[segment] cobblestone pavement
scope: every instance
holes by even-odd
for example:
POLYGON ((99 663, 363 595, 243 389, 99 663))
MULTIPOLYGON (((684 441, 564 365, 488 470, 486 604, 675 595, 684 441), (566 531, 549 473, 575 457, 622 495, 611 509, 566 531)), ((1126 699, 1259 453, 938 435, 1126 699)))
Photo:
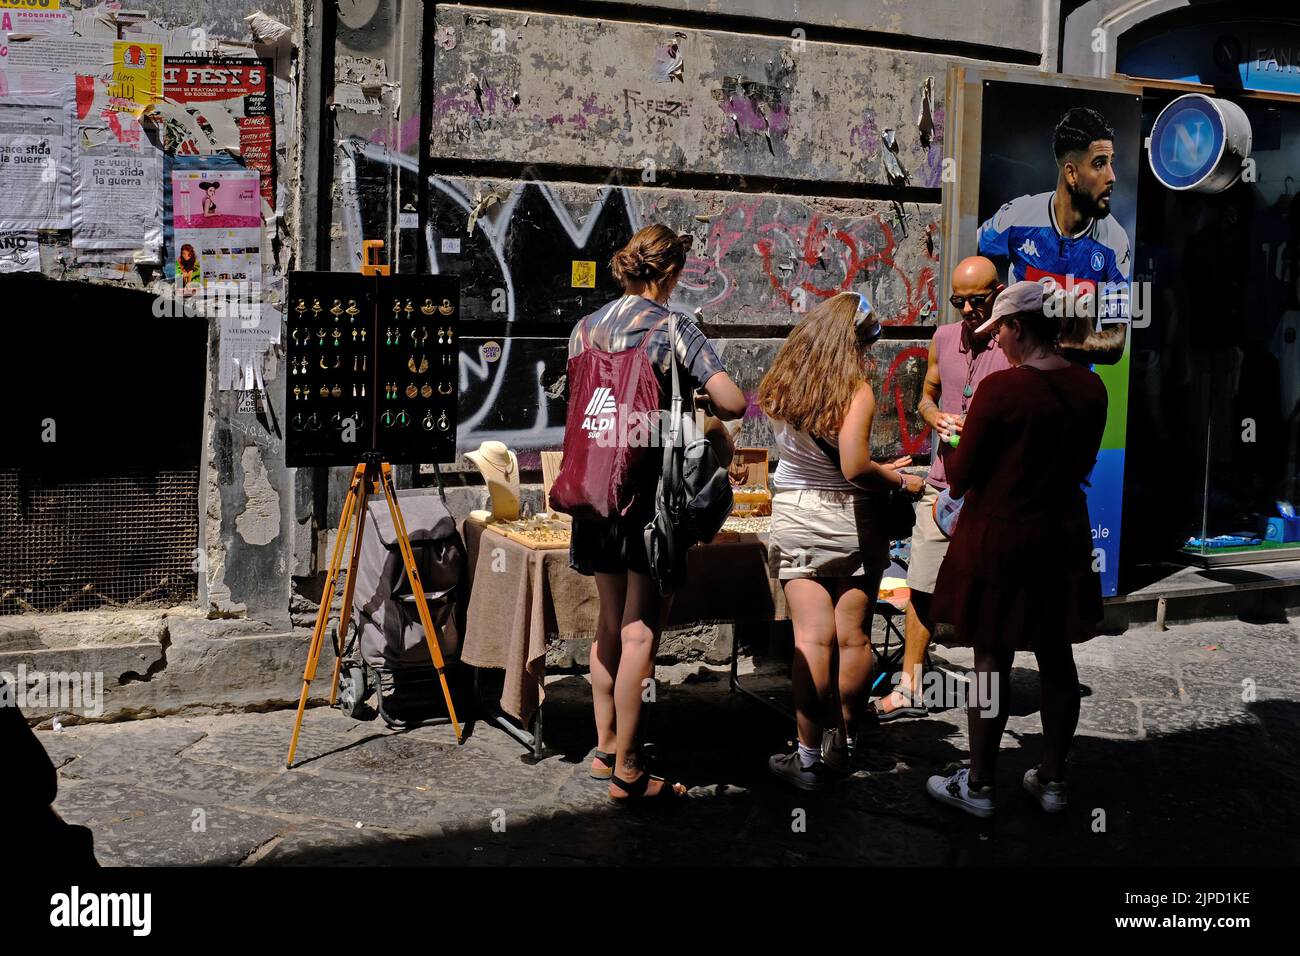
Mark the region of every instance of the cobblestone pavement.
MULTIPOLYGON (((92 828, 100 861, 108 865, 481 864, 940 864, 989 863, 1149 864, 1296 863, 1300 853, 1300 619, 1262 624, 1223 622, 1139 629, 1100 638, 1077 649, 1081 683, 1087 688, 1073 759, 1069 811, 1047 818, 1020 792, 1019 779, 1033 763, 1041 739, 1032 655, 1017 656, 1010 722, 998 775, 998 816, 979 822, 930 801, 922 792, 926 776, 966 757, 964 717, 957 709, 891 724, 866 736, 853 774, 824 795, 792 791, 767 773, 766 757, 785 746, 793 725, 772 711, 727 690, 725 675, 703 670, 660 688, 650 730, 662 770, 692 787, 690 804, 668 811, 627 811, 609 806, 604 785, 588 778, 586 755, 592 744, 586 680, 572 675, 548 684, 547 734, 555 755, 531 765, 519 744, 489 723, 478 723, 460 748, 446 725, 398 732, 321 707, 307 712, 295 770, 283 768, 294 712, 154 719, 114 725, 85 725, 38 733, 60 772, 57 808, 66 819, 92 828)), ((957 670, 970 659, 955 649, 937 650, 957 670)), ((766 679, 780 694, 786 681, 766 679)))

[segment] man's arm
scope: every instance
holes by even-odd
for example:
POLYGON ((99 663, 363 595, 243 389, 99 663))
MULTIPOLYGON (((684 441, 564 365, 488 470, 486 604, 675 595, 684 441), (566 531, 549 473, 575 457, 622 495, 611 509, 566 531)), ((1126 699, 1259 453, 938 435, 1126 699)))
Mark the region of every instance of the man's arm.
POLYGON ((922 395, 918 403, 917 410, 920 415, 927 425, 934 428, 938 417, 941 413, 937 403, 941 392, 941 382, 939 369, 936 343, 932 337, 929 347, 927 369, 923 384, 922 395))
POLYGON ((1062 341, 1062 354, 1069 361, 1087 365, 1093 364, 1112 365, 1119 362, 1123 354, 1126 342, 1128 327, 1126 323, 1105 324, 1100 331, 1092 331, 1081 341, 1062 341))

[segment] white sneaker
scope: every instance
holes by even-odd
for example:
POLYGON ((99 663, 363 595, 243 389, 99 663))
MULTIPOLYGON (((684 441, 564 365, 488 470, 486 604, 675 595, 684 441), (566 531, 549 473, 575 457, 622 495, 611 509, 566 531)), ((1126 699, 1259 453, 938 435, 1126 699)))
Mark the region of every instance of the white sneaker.
POLYGON ((1068 803, 1066 785, 1062 782, 1053 782, 1044 784, 1039 778, 1037 767, 1026 772, 1023 781, 1024 790, 1035 798, 1044 811, 1051 813, 1058 813, 1064 811, 1068 803))
POLYGON ((964 768, 948 777, 934 775, 929 778, 926 789, 933 798, 981 818, 988 818, 994 814, 995 806, 992 787, 988 786, 973 792, 969 786, 969 768, 964 768))

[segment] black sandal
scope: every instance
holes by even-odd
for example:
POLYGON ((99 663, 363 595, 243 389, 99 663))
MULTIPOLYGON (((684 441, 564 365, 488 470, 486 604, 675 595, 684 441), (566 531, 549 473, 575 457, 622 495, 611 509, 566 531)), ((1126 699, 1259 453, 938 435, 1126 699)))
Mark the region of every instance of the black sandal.
POLYGON ((592 754, 592 759, 604 765, 604 769, 598 770, 593 769, 589 771, 591 778, 606 781, 612 777, 615 760, 615 754, 605 752, 598 750, 594 750, 592 754))
POLYGON ((610 797, 611 802, 621 805, 644 804, 666 805, 673 804, 687 796, 687 789, 682 783, 668 784, 663 778, 645 772, 634 781, 624 781, 615 774, 611 775, 610 782, 625 793, 625 797, 610 797), (650 780, 658 780, 665 783, 653 797, 646 796, 650 780))
POLYGON ((871 700, 868 705, 868 713, 880 724, 903 718, 912 718, 925 717, 929 715, 928 709, 924 703, 918 701, 914 693, 910 690, 906 692, 895 689, 886 694, 879 700, 871 700), (881 708, 880 702, 896 693, 907 701, 905 705, 886 711, 881 708))

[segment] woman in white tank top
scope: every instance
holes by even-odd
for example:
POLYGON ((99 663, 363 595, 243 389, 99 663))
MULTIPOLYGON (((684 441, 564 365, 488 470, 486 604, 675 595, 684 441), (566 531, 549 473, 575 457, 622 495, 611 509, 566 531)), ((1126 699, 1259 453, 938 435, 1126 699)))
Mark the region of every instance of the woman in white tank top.
POLYGON ((823 790, 832 771, 847 771, 857 716, 864 704, 871 675, 870 621, 882 573, 889 563, 889 543, 875 518, 883 491, 900 485, 919 494, 922 479, 899 470, 911 459, 882 464, 870 460, 870 432, 875 400, 866 378, 866 352, 881 332, 864 297, 848 292, 828 300, 806 315, 789 335, 760 386, 758 404, 773 421, 780 462, 773 477, 774 495, 769 557, 772 574, 781 580, 794 628, 795 652, 792 673, 799 742, 796 752, 772 756, 768 765, 774 774, 805 790, 823 790))

